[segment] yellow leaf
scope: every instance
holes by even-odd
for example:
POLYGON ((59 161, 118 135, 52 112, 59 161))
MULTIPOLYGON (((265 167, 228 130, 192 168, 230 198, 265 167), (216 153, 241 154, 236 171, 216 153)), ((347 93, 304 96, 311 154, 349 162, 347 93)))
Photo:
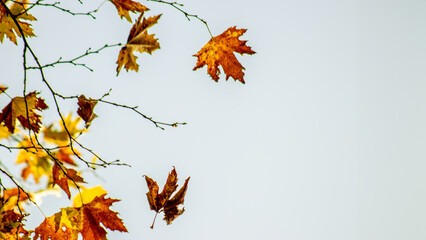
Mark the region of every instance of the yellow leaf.
MULTIPOLYGON (((54 129, 54 124, 49 125, 48 127, 43 130, 44 135, 44 139, 49 142, 53 143, 57 145, 65 145, 69 143, 69 137, 67 132, 61 120, 59 120, 60 130, 58 131, 54 129)), ((79 117, 72 118, 72 114, 70 114, 63 120, 65 121, 65 125, 68 130, 68 131, 72 137, 75 137, 86 130, 83 128, 78 127, 82 119, 79 117)))
MULTIPOLYGON (((16 19, 25 37, 31 37, 35 36, 31 27, 31 24, 20 20, 36 21, 35 17, 27 13, 23 13, 27 10, 26 6, 28 2, 27 0, 18 0, 12 4, 9 8, 12 14, 16 16, 16 19)), ((23 37, 19 29, 19 28, 8 13, 4 7, 0 5, 0 42, 4 42, 3 41, 5 34, 7 38, 14 43, 17 44, 16 36, 23 37)))
POLYGON ((114 4, 114 5, 117 9, 118 13, 121 18, 125 17, 129 22, 132 22, 131 17, 130 19, 129 11, 134 13, 136 12, 143 13, 144 11, 148 11, 149 9, 143 5, 137 2, 135 2, 131 0, 110 0, 110 2, 114 4))
POLYGON ((96 186, 91 188, 86 188, 82 187, 83 190, 80 192, 82 193, 74 197, 73 202, 73 207, 78 207, 82 206, 82 204, 81 200, 83 199, 84 203, 86 203, 90 202, 97 197, 101 196, 107 193, 107 191, 100 186, 96 186))

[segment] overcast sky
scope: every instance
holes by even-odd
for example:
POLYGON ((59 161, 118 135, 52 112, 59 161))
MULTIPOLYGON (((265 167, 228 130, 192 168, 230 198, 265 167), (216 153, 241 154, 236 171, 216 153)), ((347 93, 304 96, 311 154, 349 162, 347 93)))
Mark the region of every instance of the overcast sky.
MULTIPOLYGON (((82 60, 95 71, 64 65, 46 70, 46 76, 56 90, 66 95, 82 94, 95 98, 113 89, 108 100, 139 107, 142 112, 164 122, 188 122, 186 126, 161 130, 132 112, 102 104, 96 105, 95 112, 99 117, 94 120, 89 133, 80 139, 107 160, 120 159, 133 167, 112 167, 97 171, 98 178, 87 172, 84 176, 91 187, 102 183, 111 197, 123 200, 113 205, 129 230, 129 234, 109 233, 109 239, 209 239, 374 240, 426 239, 426 80, 426 1, 366 0, 272 0, 258 1, 228 0, 204 1, 184 0, 184 10, 191 14, 196 14, 208 22, 213 35, 219 35, 232 25, 249 30, 241 37, 257 54, 238 57, 245 69, 245 85, 221 75, 218 84, 208 76, 206 68, 192 71, 197 59, 192 57, 210 38, 204 25, 195 18, 188 22, 184 15, 169 6, 153 2, 141 2, 151 9, 146 16, 164 13, 157 25, 148 30, 159 38, 161 49, 149 54, 139 54, 139 73, 122 71, 117 78, 115 71, 119 48, 112 48, 82 60), (158 217, 154 230, 149 228, 156 212, 150 211, 145 194, 148 190, 142 175, 146 174, 163 186, 168 173, 174 165, 177 171, 180 185, 191 175, 185 202, 185 213, 168 226, 158 217)), ((83 16, 74 17, 54 9, 42 8, 32 13, 39 20, 34 25, 36 36, 30 43, 43 64, 53 62, 61 56, 66 60, 79 55, 89 47, 95 48, 126 41, 131 24, 119 18, 113 5, 108 2, 101 7, 96 20, 83 16)), ((9 86, 9 95, 22 93, 22 43, 17 47, 6 41, 0 47, 1 82, 9 86)), ((50 195, 41 206, 47 217, 70 203, 50 195)), ((29 91, 43 86, 35 71, 30 77, 29 91)), ((27 225, 36 227, 43 219, 36 212, 27 225)), ((57 118, 52 107, 43 121, 53 121, 57 118)), ((90 1, 88 9, 97 8, 103 1, 90 1)), ((64 105, 64 111, 70 111, 76 106, 74 102, 64 105)), ((9 156, 7 151, 1 150, 2 160, 9 156)), ((0 107, 8 104, 3 96, 0 107)), ((48 96, 47 89, 41 87, 42 93, 48 96)))

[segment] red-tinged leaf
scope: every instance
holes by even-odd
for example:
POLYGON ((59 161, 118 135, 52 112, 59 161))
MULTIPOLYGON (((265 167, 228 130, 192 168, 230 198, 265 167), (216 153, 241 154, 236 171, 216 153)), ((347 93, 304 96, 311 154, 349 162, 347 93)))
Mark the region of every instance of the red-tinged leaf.
POLYGON ((15 129, 16 123, 17 118, 25 129, 31 129, 38 134, 41 126, 41 116, 34 111, 37 110, 44 110, 48 108, 43 99, 37 97, 38 93, 32 92, 23 97, 16 97, 12 99, 10 103, 6 106, 0 114, 0 123, 3 122, 10 132, 13 133, 15 129))
POLYGON ((80 177, 77 171, 73 169, 68 169, 63 166, 59 166, 56 162, 52 170, 53 181, 53 185, 54 187, 57 183, 66 193, 69 199, 71 198, 71 194, 69 188, 69 182, 70 182, 75 185, 77 183, 84 183, 84 181, 82 177, 80 177))
POLYGON ((245 83, 244 78, 244 68, 235 56, 234 52, 242 54, 252 54, 256 53, 250 47, 246 45, 246 41, 239 40, 239 37, 245 33, 247 29, 238 29, 235 27, 231 27, 221 34, 213 38, 194 56, 198 58, 196 65, 193 70, 200 68, 207 64, 207 71, 214 81, 218 82, 220 72, 219 65, 221 65, 226 75, 226 81, 230 77, 234 78, 234 80, 238 80, 242 83, 245 83))
POLYGON ((78 107, 77 113, 85 122, 86 123, 86 127, 90 126, 91 123, 93 119, 97 117, 96 113, 95 115, 93 111, 93 110, 97 103, 97 101, 90 98, 91 99, 87 99, 84 95, 80 95, 78 99, 78 103, 79 109, 78 107))
POLYGON ((107 198, 106 200, 105 194, 96 198, 88 204, 84 204, 80 209, 82 212, 82 226, 81 232, 84 240, 89 240, 106 239, 106 231, 100 224, 111 230, 115 230, 123 232, 128 232, 122 221, 118 216, 118 213, 110 210, 110 206, 115 202, 120 201, 116 199, 107 198))

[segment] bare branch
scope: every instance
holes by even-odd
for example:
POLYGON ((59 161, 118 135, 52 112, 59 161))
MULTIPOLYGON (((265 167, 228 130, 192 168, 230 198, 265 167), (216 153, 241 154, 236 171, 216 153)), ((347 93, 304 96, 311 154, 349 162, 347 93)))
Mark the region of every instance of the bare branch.
POLYGON ((212 39, 213 37, 213 36, 207 23, 204 19, 201 19, 198 15, 190 14, 183 10, 181 7, 185 6, 184 5, 177 2, 169 2, 161 0, 146 0, 149 1, 156 2, 169 5, 173 7, 179 11, 184 14, 188 21, 190 21, 190 17, 195 18, 202 22, 206 27, 211 37, 212 39))

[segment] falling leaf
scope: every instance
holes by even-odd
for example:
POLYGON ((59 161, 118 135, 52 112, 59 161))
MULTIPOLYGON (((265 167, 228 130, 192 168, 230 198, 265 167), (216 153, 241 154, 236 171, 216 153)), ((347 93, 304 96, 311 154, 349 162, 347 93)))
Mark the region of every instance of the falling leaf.
MULTIPOLYGON (((31 37, 35 36, 32 29, 30 24, 20 20, 36 21, 36 18, 25 11, 27 10, 26 6, 28 2, 27 0, 19 0, 10 5, 9 9, 12 14, 16 16, 16 19, 25 37, 31 37)), ((6 9, 0 4, 0 42, 4 42, 3 41, 5 35, 11 41, 17 45, 17 40, 16 36, 22 37, 21 31, 12 18, 6 9)))
POLYGON ((46 218, 42 224, 35 229, 35 235, 34 239, 36 240, 40 237, 42 240, 55 239, 63 240, 62 239, 78 240, 78 232, 82 235, 83 240, 106 240, 106 228, 123 232, 128 232, 122 221, 118 216, 118 213, 111 210, 110 209, 113 203, 119 201, 118 199, 105 198, 105 194, 94 198, 89 204, 84 204, 80 207, 70 207, 61 209, 61 211, 50 217, 46 218))
MULTIPOLYGON (((155 210, 157 214, 162 211, 164 211, 164 220, 168 223, 166 224, 171 224, 173 220, 184 212, 184 208, 180 209, 179 210, 178 205, 183 204, 188 184, 190 177, 186 179, 183 187, 171 198, 170 197, 176 190, 178 186, 177 181, 177 174, 174 168, 169 174, 164 187, 161 193, 158 193, 159 189, 157 182, 145 175, 145 180, 146 180, 149 191, 146 193, 151 210, 155 210)), ((153 229, 154 222, 151 227, 153 229)))
POLYGON ((70 140, 69 137, 68 132, 73 138, 85 131, 84 127, 83 129, 78 127, 82 119, 79 117, 77 117, 73 119, 71 114, 69 114, 64 120, 66 128, 66 130, 62 122, 62 120, 59 121, 60 129, 59 131, 54 129, 54 124, 49 125, 48 127, 43 129, 44 137, 45 140, 49 142, 53 143, 57 145, 63 145, 68 144, 70 140))
POLYGON ((161 48, 156 38, 154 38, 154 34, 148 34, 147 29, 156 24, 158 20, 161 16, 161 14, 147 19, 143 18, 142 23, 141 21, 143 14, 141 14, 136 22, 133 26, 129 34, 128 38, 127 43, 120 51, 117 62, 117 77, 124 64, 125 70, 133 70, 138 72, 139 66, 136 61, 137 57, 134 55, 134 51, 137 51, 141 53, 146 52, 150 54, 155 50, 161 48))
POLYGON ((117 9, 118 13, 121 18, 125 17, 129 22, 132 22, 131 17, 130 19, 129 11, 134 13, 138 12, 142 14, 145 12, 143 11, 148 11, 149 9, 143 5, 137 2, 135 2, 131 0, 110 0, 110 2, 114 4, 114 5, 117 9))
POLYGON ((41 126, 41 116, 34 111, 37 110, 43 110, 48 108, 43 99, 39 98, 35 95, 39 94, 35 92, 31 92, 24 97, 16 97, 12 99, 10 103, 6 106, 0 114, 0 123, 3 122, 10 132, 13 133, 15 129, 16 123, 16 119, 18 119, 22 126, 27 129, 31 129, 38 134, 41 126))
POLYGON ((83 95, 82 95, 78 97, 78 103, 79 109, 78 107, 77 113, 85 122, 86 123, 86 127, 89 127, 93 119, 97 117, 97 115, 93 113, 93 110, 98 101, 92 99, 88 99, 83 95))
POLYGON ((221 34, 213 38, 194 56, 198 58, 196 65, 193 70, 200 68, 207 64, 207 72, 217 83, 219 79, 220 70, 217 66, 221 65, 226 75, 226 81, 230 77, 234 78, 235 82, 238 79, 241 83, 245 83, 243 70, 245 69, 237 59, 233 52, 236 52, 241 54, 254 54, 255 52, 250 47, 246 45, 246 41, 239 40, 239 37, 245 33, 247 29, 238 29, 235 27, 231 27, 221 34))
POLYGON ((69 188, 69 182, 74 185, 77 183, 84 183, 83 179, 75 169, 68 169, 64 166, 59 166, 56 162, 52 170, 53 181, 53 185, 58 184, 66 193, 69 199, 71 198, 71 194, 69 188))

